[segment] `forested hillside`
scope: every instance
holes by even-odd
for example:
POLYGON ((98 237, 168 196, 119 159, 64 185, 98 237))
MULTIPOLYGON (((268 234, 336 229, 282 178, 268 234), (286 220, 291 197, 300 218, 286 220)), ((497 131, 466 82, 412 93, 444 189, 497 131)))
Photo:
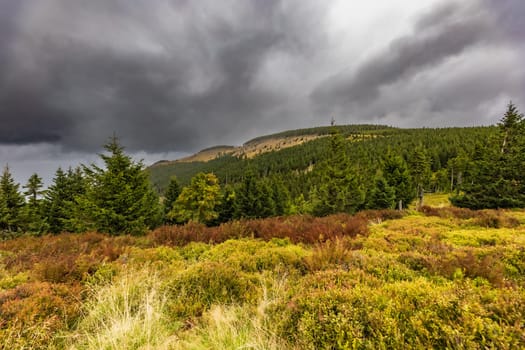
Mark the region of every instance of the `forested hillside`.
MULTIPOLYGON (((381 126, 361 126, 360 125, 305 129, 283 132, 282 135, 309 135, 315 132, 330 130, 339 132, 349 141, 344 150, 353 162, 359 163, 361 169, 372 171, 388 149, 401 156, 407 161, 418 146, 425 149, 428 156, 432 171, 436 172, 451 167, 448 163, 451 159, 462 156, 466 157, 474 152, 475 145, 495 135, 497 128, 491 127, 449 128, 433 129, 429 128, 419 129, 400 129, 381 126)), ((248 159, 226 155, 207 162, 177 163, 166 164, 161 163, 148 168, 152 182, 160 191, 164 191, 168 184, 170 177, 175 175, 181 184, 188 184, 192 176, 200 172, 213 172, 224 184, 240 181, 246 168, 253 168, 260 178, 271 174, 288 175, 307 170, 325 158, 329 148, 329 139, 321 138, 301 145, 290 148, 263 154, 252 159, 248 159)))
MULTIPOLYGON (((408 206, 417 196, 422 202, 425 192, 456 192, 469 171, 469 161, 476 151, 476 147, 498 135, 498 127, 423 129, 399 129, 367 126, 348 126, 332 128, 332 136, 319 138, 298 146, 262 154, 250 159, 228 155, 206 162, 162 164, 149 168, 150 176, 158 191, 163 194, 171 179, 181 186, 188 186, 192 177, 199 173, 213 173, 224 190, 224 198, 230 198, 228 213, 221 213, 219 207, 217 214, 221 221, 237 217, 262 217, 292 213, 308 213, 323 215, 340 211, 353 212, 367 208, 376 209, 408 206), (321 203, 336 195, 353 197, 339 200, 353 203, 330 204, 332 208, 319 209, 321 203), (249 203, 261 209, 238 209, 249 203), (336 180, 339 175, 348 179, 336 180), (354 190, 347 190, 351 183, 354 190)), ((319 132, 319 128, 311 131, 291 131, 286 133, 302 133, 319 132)))

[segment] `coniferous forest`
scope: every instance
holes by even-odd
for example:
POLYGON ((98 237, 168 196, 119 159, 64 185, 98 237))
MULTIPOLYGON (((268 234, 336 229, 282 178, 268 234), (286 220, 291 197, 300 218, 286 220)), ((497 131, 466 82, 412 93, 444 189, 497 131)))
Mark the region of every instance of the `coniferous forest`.
POLYGON ((484 127, 403 129, 378 125, 345 125, 288 131, 277 135, 289 137, 320 136, 310 141, 253 156, 224 154, 210 161, 159 163, 147 168, 131 158, 115 136, 108 141, 101 156, 102 166, 79 164, 77 168, 57 169, 50 185, 44 189, 42 178, 35 172, 25 184, 17 184, 7 164, 0 178, 0 348, 5 349, 154 349, 351 349, 388 348, 525 348, 525 118, 511 102, 497 125, 484 127))

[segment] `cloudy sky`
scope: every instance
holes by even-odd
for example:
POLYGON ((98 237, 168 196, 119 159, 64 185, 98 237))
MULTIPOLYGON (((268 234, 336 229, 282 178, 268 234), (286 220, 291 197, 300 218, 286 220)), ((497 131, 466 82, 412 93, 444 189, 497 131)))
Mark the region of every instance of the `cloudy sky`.
POLYGON ((57 168, 93 161, 108 137, 116 133, 129 152, 149 163, 161 159, 172 158, 216 144, 240 144, 251 137, 292 128, 328 125, 332 117, 339 123, 379 123, 402 127, 487 125, 497 122, 510 99, 525 110, 525 0, 374 0, 357 2, 344 0, 88 0, 0 0, 0 166, 8 163, 17 180, 24 182, 33 171, 49 179, 57 168))

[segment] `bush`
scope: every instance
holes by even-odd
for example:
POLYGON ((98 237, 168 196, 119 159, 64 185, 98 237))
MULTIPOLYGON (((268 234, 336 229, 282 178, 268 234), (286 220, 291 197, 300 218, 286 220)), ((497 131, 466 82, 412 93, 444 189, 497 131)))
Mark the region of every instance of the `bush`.
POLYGON ((0 292, 0 345, 0 349, 47 349, 52 340, 57 333, 68 330, 73 326, 80 315, 80 287, 76 285, 51 284, 46 282, 33 282, 22 284, 11 290, 0 292))
POLYGON ((171 279, 166 286, 169 298, 168 305, 171 315, 177 319, 199 316, 213 304, 232 304, 248 302, 252 302, 258 298, 258 292, 259 280, 254 275, 243 272, 238 269, 226 264, 219 262, 210 262, 206 261, 195 264, 182 271, 175 271, 171 279))
POLYGON ((330 290, 324 285, 312 285, 310 279, 306 279, 284 300, 270 309, 276 332, 290 342, 295 343, 299 348, 306 349, 392 348, 396 349, 427 348, 518 348, 523 346, 524 341, 519 319, 525 316, 525 301, 523 290, 506 291, 492 289, 484 285, 478 286, 473 282, 452 282, 436 281, 436 283, 423 279, 418 279, 413 281, 384 284, 378 288, 362 281, 351 286, 342 285, 330 290))
POLYGON ((306 265, 310 271, 315 271, 319 270, 339 267, 348 269, 350 260, 352 259, 352 251, 354 247, 352 240, 343 237, 343 238, 336 237, 333 241, 329 240, 323 243, 317 244, 314 246, 312 254, 308 256, 304 259, 306 265))
POLYGON ((295 270, 305 271, 305 267, 302 259, 308 254, 305 249, 289 243, 284 246, 282 241, 273 241, 267 242, 256 240, 229 240, 212 248, 201 255, 200 260, 214 262, 221 262, 234 268, 247 272, 260 272, 268 270, 273 271, 278 269, 295 270))
POLYGON ((263 219, 243 220, 224 223, 217 227, 208 227, 204 225, 190 222, 184 225, 164 226, 157 228, 148 237, 156 244, 181 246, 192 242, 221 243, 229 239, 250 238, 259 238, 268 241, 274 238, 288 238, 294 243, 306 243, 310 244, 320 242, 340 236, 354 237, 358 235, 367 235, 369 218, 394 216, 395 211, 371 211, 366 214, 354 216, 346 214, 337 214, 326 217, 318 218, 300 215, 284 217, 276 217, 263 219))

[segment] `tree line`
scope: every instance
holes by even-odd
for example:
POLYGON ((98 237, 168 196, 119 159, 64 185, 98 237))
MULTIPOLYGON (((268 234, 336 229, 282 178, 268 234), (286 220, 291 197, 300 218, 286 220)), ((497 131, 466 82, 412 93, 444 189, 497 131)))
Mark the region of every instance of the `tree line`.
POLYGON ((226 156, 209 163, 222 165, 217 172, 199 171, 187 182, 180 182, 176 176, 171 177, 166 189, 159 194, 154 188, 142 162, 134 162, 114 137, 104 146, 106 153, 101 155, 104 166, 84 165, 66 170, 58 169, 49 188, 43 190, 42 179, 35 173, 21 189, 6 166, 0 179, 0 229, 3 239, 23 233, 41 234, 48 233, 97 231, 112 234, 141 234, 160 224, 180 224, 192 221, 214 226, 235 219, 304 214, 323 216, 340 212, 352 213, 365 209, 404 209, 416 199, 417 206, 424 204, 424 192, 443 191, 452 193, 451 201, 456 205, 475 209, 525 207, 525 156, 524 117, 511 102, 497 127, 463 129, 459 128, 418 130, 383 129, 376 137, 361 138, 357 133, 345 134, 335 128, 330 136, 288 149, 262 155, 250 160, 226 156))

